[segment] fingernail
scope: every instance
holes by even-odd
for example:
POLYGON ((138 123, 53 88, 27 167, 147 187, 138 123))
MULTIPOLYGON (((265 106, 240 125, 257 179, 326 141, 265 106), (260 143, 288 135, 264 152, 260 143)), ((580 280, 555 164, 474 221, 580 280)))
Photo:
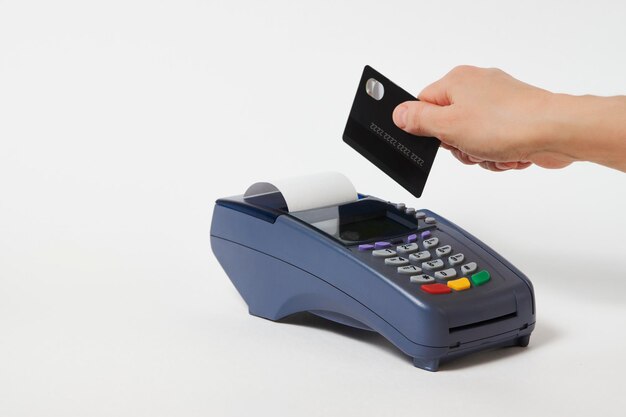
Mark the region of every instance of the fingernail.
POLYGON ((407 123, 407 110, 406 106, 402 105, 398 105, 395 109, 392 116, 394 122, 399 128, 403 129, 406 127, 407 123))

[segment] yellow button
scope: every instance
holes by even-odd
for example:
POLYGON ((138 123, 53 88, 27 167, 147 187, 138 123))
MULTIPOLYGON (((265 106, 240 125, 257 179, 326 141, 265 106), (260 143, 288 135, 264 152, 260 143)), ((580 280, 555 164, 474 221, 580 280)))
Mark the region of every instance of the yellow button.
POLYGON ((460 291, 465 290, 471 287, 469 279, 465 277, 454 280, 448 281, 447 285, 451 288, 456 291, 460 291))

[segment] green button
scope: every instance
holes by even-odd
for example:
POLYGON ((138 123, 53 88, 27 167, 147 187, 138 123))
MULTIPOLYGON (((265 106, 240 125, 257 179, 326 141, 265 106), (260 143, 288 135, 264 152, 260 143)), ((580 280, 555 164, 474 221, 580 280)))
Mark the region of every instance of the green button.
POLYGON ((490 280, 490 275, 488 271, 484 270, 472 275, 471 278, 472 281, 475 286, 479 286, 484 284, 490 280))

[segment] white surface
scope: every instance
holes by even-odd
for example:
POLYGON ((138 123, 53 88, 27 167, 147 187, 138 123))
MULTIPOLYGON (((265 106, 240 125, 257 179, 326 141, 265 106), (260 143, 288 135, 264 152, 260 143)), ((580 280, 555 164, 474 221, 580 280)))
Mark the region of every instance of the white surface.
POLYGON ((367 62, 413 93, 459 63, 501 67, 519 78, 552 90, 576 93, 625 94, 625 2, 509 2, 315 2, 306 8, 302 2, 126 1, 98 2, 0 1, 0 415, 5 416, 391 416, 439 415, 478 416, 624 416, 626 399, 623 394, 626 309, 625 216, 626 175, 584 162, 556 172, 537 168, 498 174, 459 164, 445 152, 439 154, 423 198, 418 202, 339 139, 363 65, 367 62), (208 239, 212 203, 218 197, 242 193, 255 181, 334 169, 349 175, 359 191, 433 210, 462 225, 502 253, 534 281, 539 319, 529 347, 481 354, 452 363, 437 374, 420 370, 379 337, 313 321, 278 324, 252 317, 211 254, 208 239))
POLYGON ((286 177, 268 182, 259 182, 251 185, 244 194, 247 197, 279 191, 287 206, 289 212, 301 211, 328 206, 337 205, 358 200, 357 192, 349 178, 338 172, 322 172, 291 177, 286 177))

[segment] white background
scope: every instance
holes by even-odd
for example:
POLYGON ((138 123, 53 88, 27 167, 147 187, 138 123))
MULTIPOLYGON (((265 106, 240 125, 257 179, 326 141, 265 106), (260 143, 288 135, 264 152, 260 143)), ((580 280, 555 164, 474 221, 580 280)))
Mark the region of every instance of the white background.
POLYGON ((626 2, 532 1, 283 2, 111 1, 0 1, 0 416, 295 416, 510 415, 616 416, 626 414, 623 391, 626 311, 626 174, 588 163, 577 163, 565 170, 551 171, 534 167, 522 172, 493 173, 459 164, 445 151, 439 153, 424 195, 419 202, 341 141, 341 135, 363 65, 370 64, 414 94, 458 64, 500 67, 517 77, 553 91, 609 95, 626 93, 626 2), (479 354, 444 366, 438 374, 421 371, 381 337, 303 317, 279 324, 252 317, 209 250, 209 227, 214 199, 241 193, 254 181, 335 169, 347 174, 361 192, 435 211, 456 222, 502 253, 534 281, 539 320, 529 346, 479 354))

